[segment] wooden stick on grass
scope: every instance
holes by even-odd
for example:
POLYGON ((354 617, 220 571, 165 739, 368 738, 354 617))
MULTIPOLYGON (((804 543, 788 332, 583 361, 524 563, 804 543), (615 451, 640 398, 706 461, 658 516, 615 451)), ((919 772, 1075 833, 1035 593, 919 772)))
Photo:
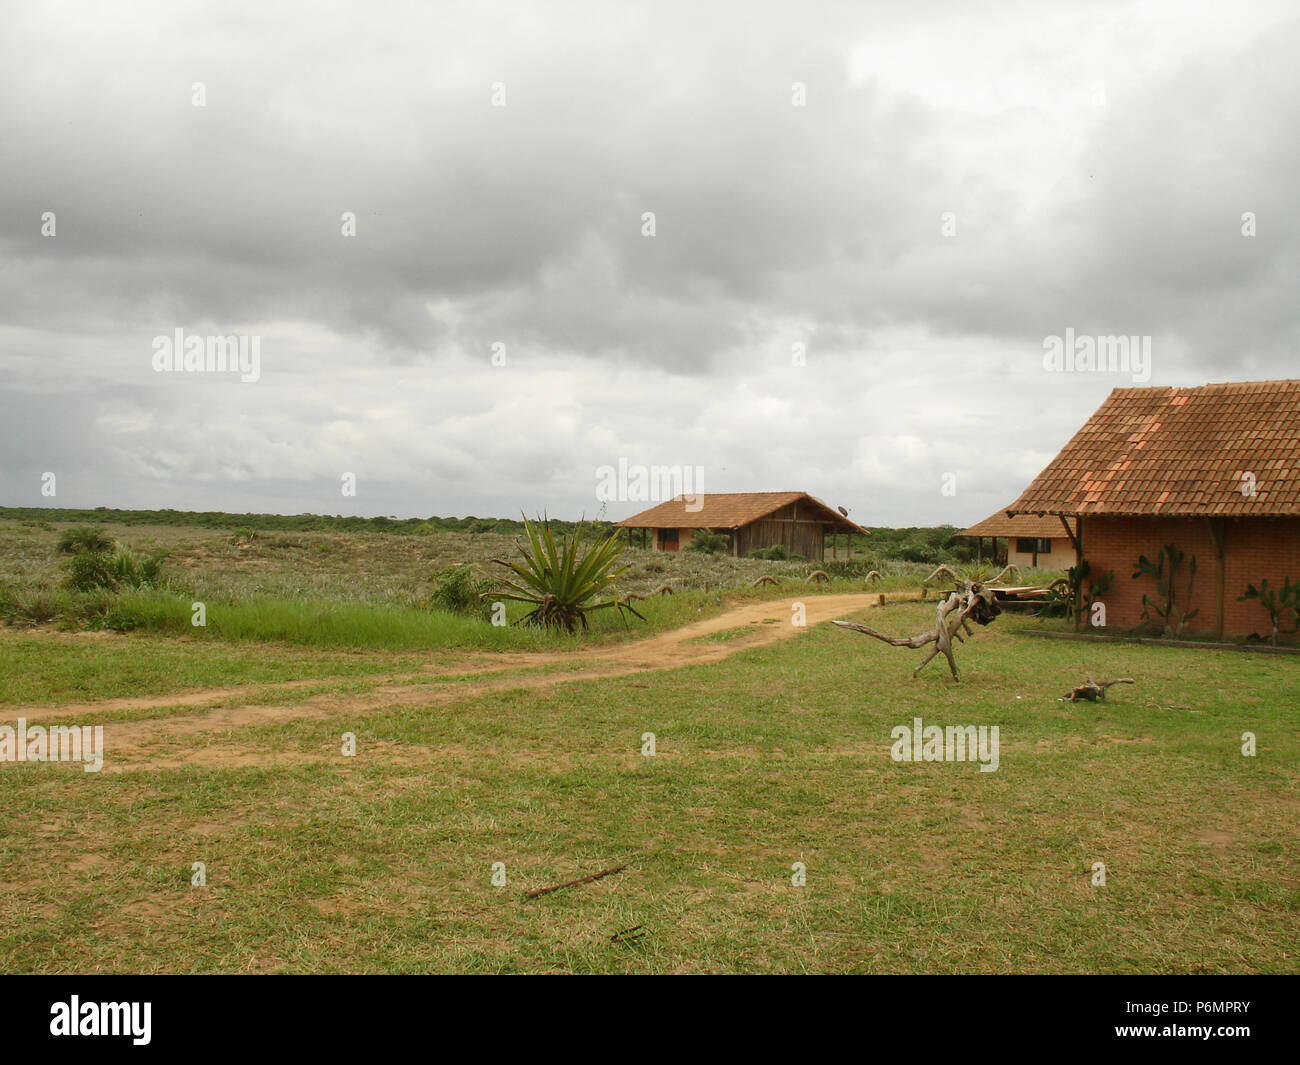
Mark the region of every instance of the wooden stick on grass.
POLYGON ((624 864, 560 884, 534 890, 528 893, 527 898, 532 899, 548 893, 572 886, 588 883, 622 871, 628 867, 624 864))

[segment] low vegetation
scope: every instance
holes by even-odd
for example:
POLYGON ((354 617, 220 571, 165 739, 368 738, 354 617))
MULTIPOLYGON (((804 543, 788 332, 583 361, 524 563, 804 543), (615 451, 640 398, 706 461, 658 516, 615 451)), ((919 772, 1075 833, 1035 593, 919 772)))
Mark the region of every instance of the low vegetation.
MULTIPOLYGON (((66 764, 0 766, 1 972, 399 972, 1294 973, 1300 954, 1300 844, 1294 831, 1300 772, 1300 662, 1284 656, 1034 639, 1038 621, 1006 615, 965 647, 967 675, 960 687, 931 671, 909 680, 892 648, 821 626, 756 649, 733 623, 693 647, 724 658, 684 669, 566 679, 550 661, 526 671, 465 677, 475 655, 358 653, 269 644, 252 656, 239 643, 187 641, 147 634, 68 639, 12 631, 0 637, 0 703, 38 724, 42 706, 128 697, 75 720, 105 723, 105 769, 96 775, 66 764), (891 731, 919 716, 927 724, 999 725, 1002 756, 996 773, 961 762, 893 762, 891 731), (1059 695, 1086 675, 1135 678, 1099 703, 1061 703, 1059 695), (532 900, 526 893, 625 863, 624 873, 532 900), (181 703, 193 689, 211 690, 215 703, 181 703), (340 755, 342 732, 357 734, 356 756, 340 755), (1244 731, 1260 737, 1257 756, 1242 756, 1244 731), (206 887, 192 887, 194 861, 205 862, 206 887), (643 755, 645 732, 656 735, 656 756, 643 755), (615 938, 636 925, 644 932, 634 943, 615 938)), ((857 615, 886 631, 914 632, 933 621, 933 604, 912 603, 857 615)))
POLYGON ((502 600, 522 603, 530 609, 517 622, 574 633, 580 626, 583 631, 589 630, 589 615, 601 610, 615 609, 621 617, 625 612, 645 620, 630 603, 619 598, 615 582, 629 567, 618 562, 626 544, 615 531, 587 546, 582 542, 582 524, 575 526, 567 538, 556 539, 548 520, 540 519, 535 523, 525 522, 526 541, 518 544, 518 560, 493 559, 514 576, 504 580, 498 595, 502 600))
MULTIPOLYGON (((552 637, 513 625, 533 606, 482 596, 497 585, 490 576, 491 559, 512 557, 525 523, 482 519, 431 519, 418 527, 396 521, 245 515, 180 515, 170 512, 0 510, 0 619, 12 626, 171 634, 196 639, 276 640, 301 645, 406 650, 443 646, 505 649, 540 646, 552 637), (509 632, 490 624, 491 602, 504 602, 509 632), (205 604, 206 625, 192 625, 195 603, 205 604), (342 521, 358 531, 330 531, 342 521), (108 558, 75 563, 85 553, 108 558), (114 523, 84 524, 112 516, 114 523), (62 520, 36 519, 42 513, 62 520)), ((775 596, 797 586, 806 594, 916 589, 927 567, 866 550, 869 540, 858 538, 854 556, 817 561, 739 558, 708 551, 657 552, 626 544, 620 556, 619 598, 652 597, 635 603, 651 631, 685 623, 740 599, 775 596), (820 568, 831 580, 809 584, 808 577, 820 568)), ((642 629, 611 608, 589 616, 590 639, 604 642, 632 638, 642 629)), ((584 526, 594 541, 614 532, 606 522, 584 526)), ((576 524, 550 520, 554 536, 569 536, 576 524)), ((887 545, 890 535, 871 538, 887 545)))
POLYGON ((727 550, 729 546, 729 539, 725 534, 717 533, 709 529, 700 529, 695 531, 684 550, 708 554, 718 554, 727 550))

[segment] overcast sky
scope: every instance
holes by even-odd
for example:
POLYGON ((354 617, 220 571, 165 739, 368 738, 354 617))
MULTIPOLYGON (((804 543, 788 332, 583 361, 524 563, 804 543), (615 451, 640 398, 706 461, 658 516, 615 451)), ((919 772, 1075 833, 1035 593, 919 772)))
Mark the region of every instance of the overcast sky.
MULTIPOLYGON (((597 468, 607 465, 702 467, 704 491, 808 490, 867 525, 969 524, 1013 500, 1113 387, 1134 385, 1134 374, 1044 369, 1048 336, 1149 336, 1151 386, 1297 376, 1300 13, 1294 3, 735 3, 628 3, 165 3, 0 3, 0 504, 396 515, 597 515, 597 468), (258 336, 261 376, 154 370, 155 336, 258 336), (343 473, 356 474, 356 497, 342 495, 343 473)), ((604 516, 621 519, 649 504, 616 500, 604 516)))

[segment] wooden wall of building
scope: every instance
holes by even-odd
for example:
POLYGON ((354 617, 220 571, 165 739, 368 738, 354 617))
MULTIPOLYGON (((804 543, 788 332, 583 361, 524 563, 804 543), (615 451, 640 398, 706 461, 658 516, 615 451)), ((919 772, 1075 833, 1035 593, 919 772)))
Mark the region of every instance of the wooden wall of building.
POLYGON ((815 511, 805 503, 800 514, 800 505, 796 503, 737 530, 739 557, 746 557, 751 550, 782 544, 789 554, 796 554, 807 559, 823 560, 825 548, 825 527, 823 522, 815 517, 815 511))

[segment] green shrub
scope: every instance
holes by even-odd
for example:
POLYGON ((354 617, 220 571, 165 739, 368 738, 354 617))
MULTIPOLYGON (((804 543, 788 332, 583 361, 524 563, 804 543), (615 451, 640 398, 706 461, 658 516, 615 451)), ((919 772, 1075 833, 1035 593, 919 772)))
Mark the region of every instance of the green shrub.
POLYGON ((451 613, 462 614, 483 614, 487 608, 481 596, 492 588, 492 582, 481 576, 473 564, 463 564, 438 570, 432 575, 433 589, 429 599, 432 604, 451 613))
POLYGON ((68 587, 79 592, 89 592, 98 589, 113 591, 123 588, 133 589, 158 584, 163 555, 155 555, 137 559, 129 550, 122 550, 112 555, 98 552, 84 552, 74 555, 69 565, 68 587))
POLYGON ((108 555, 100 552, 83 552, 75 554, 70 564, 67 586, 77 591, 88 591, 98 588, 115 588, 116 586, 111 572, 108 555))
POLYGON ((115 545, 113 539, 100 529, 82 526, 65 530, 59 537, 56 547, 59 552, 67 554, 102 553, 112 551, 115 545))
POLYGON ((838 559, 823 563, 821 567, 830 577, 862 578, 874 570, 878 571, 884 568, 869 557, 849 559, 838 559))
POLYGON ((5 620, 11 625, 30 626, 45 624, 55 619, 59 611, 59 605, 56 597, 47 590, 39 589, 24 595, 17 596, 10 604, 6 613, 5 620))
POLYGON ((717 533, 710 529, 697 529, 685 549, 689 551, 711 554, 716 554, 726 551, 730 545, 729 537, 724 534, 717 533))
POLYGON ((1270 642, 1276 647, 1279 633, 1292 634, 1300 630, 1300 582, 1293 583, 1287 575, 1280 589, 1270 588, 1268 578, 1262 579, 1258 589, 1253 583, 1248 584, 1246 593, 1238 597, 1238 601, 1258 600, 1269 616, 1271 625, 1270 642), (1287 628, 1285 623, 1288 613, 1295 619, 1295 624, 1287 628))
POLYGON ((803 557, 797 554, 787 552, 783 544, 775 544, 765 548, 755 549, 749 552, 749 558, 776 561, 803 561, 803 557))

